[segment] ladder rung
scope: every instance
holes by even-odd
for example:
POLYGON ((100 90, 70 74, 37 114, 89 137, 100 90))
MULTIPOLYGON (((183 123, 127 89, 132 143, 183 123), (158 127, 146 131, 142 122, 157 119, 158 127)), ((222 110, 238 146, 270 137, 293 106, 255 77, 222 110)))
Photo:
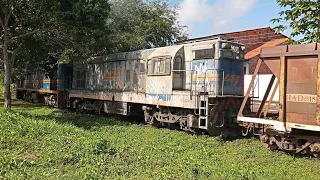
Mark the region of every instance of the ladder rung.
POLYGON ((208 109, 205 107, 201 107, 198 109, 208 109))
POLYGON ((206 116, 200 116, 199 119, 206 119, 208 117, 206 116))

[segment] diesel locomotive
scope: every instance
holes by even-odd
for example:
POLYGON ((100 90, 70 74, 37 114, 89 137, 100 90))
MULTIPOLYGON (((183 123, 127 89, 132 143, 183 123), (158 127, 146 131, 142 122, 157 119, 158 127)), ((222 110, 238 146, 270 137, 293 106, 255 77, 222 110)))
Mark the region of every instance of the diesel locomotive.
POLYGON ((37 73, 25 80, 22 87, 17 88, 17 97, 36 102, 40 102, 60 108, 70 107, 83 111, 89 111, 97 113, 103 113, 127 115, 143 114, 147 123, 177 126, 186 131, 200 131, 207 132, 211 135, 226 135, 237 131, 233 130, 240 127, 237 123, 236 118, 242 102, 244 98, 243 93, 243 86, 244 82, 243 73, 244 47, 240 44, 224 40, 219 37, 208 41, 202 41, 170 46, 129 52, 125 52, 90 58, 85 63, 69 64, 59 64, 54 80, 37 73))

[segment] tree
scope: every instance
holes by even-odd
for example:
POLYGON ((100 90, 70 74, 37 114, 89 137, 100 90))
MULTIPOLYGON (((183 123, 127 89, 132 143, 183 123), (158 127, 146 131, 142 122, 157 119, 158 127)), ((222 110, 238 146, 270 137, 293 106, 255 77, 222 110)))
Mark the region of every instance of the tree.
POLYGON ((110 10, 110 6, 107 0, 93 0, 89 1, 85 0, 44 0, 40 1, 36 0, 0 0, 0 26, 1 30, 0 43, 0 47, 2 50, 2 55, 1 59, 3 60, 5 75, 4 81, 5 89, 5 108, 11 108, 11 103, 10 82, 12 65, 17 56, 26 64, 31 62, 35 63, 34 59, 38 60, 35 64, 41 64, 45 56, 56 57, 71 51, 78 57, 92 54, 92 52, 102 52, 106 51, 107 35, 107 20, 110 10), (31 52, 41 52, 42 52, 32 57, 28 56, 31 52), (43 47, 36 47, 40 41, 43 47), (49 49, 40 49, 44 47, 49 49))
POLYGON ((180 41, 186 38, 186 34, 183 33, 183 26, 180 26, 177 20, 177 15, 176 10, 169 7, 168 4, 163 1, 127 0, 111 0, 111 9, 109 25, 111 33, 110 35, 111 47, 110 51, 113 52, 128 51, 154 47, 158 47, 172 44, 176 41, 180 41))
POLYGON ((278 32, 284 31, 289 28, 292 28, 291 36, 294 37, 301 35, 304 37, 294 42, 297 43, 305 43, 320 42, 320 0, 277 0, 277 3, 282 7, 289 7, 289 9, 279 12, 280 17, 272 19, 271 22, 276 23, 282 23, 279 25, 274 28, 278 32), (286 26, 281 24, 284 23, 289 24, 286 26))

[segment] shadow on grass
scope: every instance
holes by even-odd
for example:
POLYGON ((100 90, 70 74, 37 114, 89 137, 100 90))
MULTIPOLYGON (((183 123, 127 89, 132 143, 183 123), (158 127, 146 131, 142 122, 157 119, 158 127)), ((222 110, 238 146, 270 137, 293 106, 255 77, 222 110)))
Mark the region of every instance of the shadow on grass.
MULTIPOLYGON (((12 111, 21 114, 22 116, 31 118, 35 120, 52 120, 60 124, 71 124, 77 127, 82 128, 87 130, 100 128, 104 126, 121 126, 140 125, 144 125, 143 117, 139 116, 130 116, 112 115, 108 115, 104 114, 98 115, 79 113, 72 110, 66 109, 61 110, 54 108, 52 112, 49 113, 44 111, 42 115, 40 110, 36 115, 27 111, 37 110, 37 108, 45 108, 44 104, 40 104, 30 103, 18 100, 13 100, 12 107, 12 111)), ((0 106, 3 106, 3 101, 0 100, 0 106)))

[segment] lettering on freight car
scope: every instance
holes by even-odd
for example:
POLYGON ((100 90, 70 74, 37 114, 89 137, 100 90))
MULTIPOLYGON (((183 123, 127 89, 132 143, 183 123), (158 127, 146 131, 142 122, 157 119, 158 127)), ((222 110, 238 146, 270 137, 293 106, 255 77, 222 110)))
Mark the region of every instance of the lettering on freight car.
POLYGON ((294 102, 309 103, 317 103, 317 95, 307 94, 287 94, 287 101, 290 102, 294 102))

